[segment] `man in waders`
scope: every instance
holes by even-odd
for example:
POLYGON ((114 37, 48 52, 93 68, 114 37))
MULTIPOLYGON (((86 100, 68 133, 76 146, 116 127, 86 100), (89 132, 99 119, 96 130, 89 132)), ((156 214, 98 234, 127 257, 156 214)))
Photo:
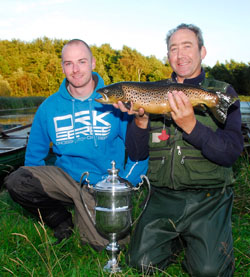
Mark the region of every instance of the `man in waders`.
MULTIPOLYGON (((183 268, 192 276, 223 276, 228 277, 233 275, 234 269, 233 243, 231 221, 231 216, 233 201, 233 192, 232 188, 233 174, 231 167, 243 150, 243 140, 241 132, 241 123, 240 104, 238 100, 229 108, 225 124, 220 123, 207 111, 198 111, 194 110, 187 96, 182 91, 176 91, 168 95, 170 106, 172 110, 170 119, 161 115, 150 115, 148 125, 148 117, 141 108, 132 123, 128 128, 128 134, 137 134, 127 137, 136 145, 137 153, 139 152, 146 157, 148 146, 142 143, 145 139, 145 133, 149 134, 149 163, 148 176, 152 186, 152 194, 148 206, 139 221, 132 236, 128 258, 129 264, 145 273, 153 272, 154 268, 165 270, 168 265, 176 261, 178 253, 184 250, 183 268)), ((167 36, 168 59, 173 71, 171 78, 172 82, 196 85, 221 91, 227 95, 238 96, 231 85, 212 79, 207 79, 200 64, 206 55, 201 30, 193 25, 182 24, 170 31, 167 36)), ((133 160, 133 152, 129 155, 133 160)), ((123 111, 133 112, 125 109, 123 111)))

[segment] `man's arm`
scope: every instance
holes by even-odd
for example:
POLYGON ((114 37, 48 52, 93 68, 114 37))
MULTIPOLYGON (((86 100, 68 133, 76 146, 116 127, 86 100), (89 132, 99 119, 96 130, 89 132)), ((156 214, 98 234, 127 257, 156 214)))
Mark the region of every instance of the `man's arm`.
POLYGON ((123 112, 125 112, 131 115, 134 115, 134 120, 128 124, 127 128, 126 139, 125 141, 127 153, 131 160, 136 161, 142 161, 148 158, 149 152, 148 146, 149 136, 149 117, 144 111, 141 107, 138 111, 134 111, 133 108, 133 103, 131 103, 131 105, 130 110, 126 108, 120 100, 118 104, 114 104, 114 107, 119 109, 123 112))
POLYGON ((149 153, 148 140, 149 142, 149 128, 143 129, 137 126, 135 120, 135 119, 130 123, 128 124, 126 136, 126 147, 128 154, 131 159, 132 160, 137 161, 144 160, 148 157, 149 153))
MULTIPOLYGON (((229 108, 226 122, 215 131, 199 122, 194 117, 193 119, 194 113, 193 108, 188 104, 188 100, 184 94, 179 92, 172 95, 169 98, 170 105, 173 111, 172 116, 178 126, 184 130, 183 139, 185 140, 201 151, 206 158, 215 163, 225 166, 232 166, 243 150, 243 139, 241 131, 241 122, 240 103, 238 101, 229 108)), ((233 87, 229 86, 227 93, 234 96, 238 96, 233 87)))

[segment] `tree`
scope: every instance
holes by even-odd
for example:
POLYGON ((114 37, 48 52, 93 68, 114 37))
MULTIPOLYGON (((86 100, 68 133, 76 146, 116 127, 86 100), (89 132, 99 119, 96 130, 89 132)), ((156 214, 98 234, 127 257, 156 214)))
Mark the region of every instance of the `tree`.
POLYGON ((232 60, 229 62, 224 63, 226 64, 220 64, 218 61, 216 64, 213 68, 207 67, 206 69, 206 73, 208 77, 212 77, 218 80, 224 81, 230 84, 235 88, 236 92, 240 95, 250 95, 250 73, 249 64, 247 65, 243 63, 236 63, 236 62, 232 60))
MULTIPOLYGON (((52 40, 46 37, 36 39, 31 42, 26 42, 18 40, 0 40, 0 94, 15 96, 48 96, 57 91, 64 77, 61 67, 61 51, 63 47, 68 40, 60 40, 56 39, 52 40)), ((117 82, 124 81, 137 81, 141 82, 146 81, 155 81, 165 79, 171 76, 172 70, 167 60, 163 61, 158 60, 155 56, 144 56, 137 51, 127 46, 123 46, 122 50, 113 50, 109 44, 104 44, 99 47, 92 45, 91 49, 96 59, 96 67, 95 71, 101 75, 106 85, 117 82)), ((250 71, 249 64, 239 63, 232 60, 223 64, 218 63, 213 67, 205 67, 206 75, 232 84, 239 94, 250 95, 250 71)))
POLYGON ((0 96, 10 96, 11 92, 11 89, 9 84, 8 81, 4 80, 2 76, 0 74, 0 96))

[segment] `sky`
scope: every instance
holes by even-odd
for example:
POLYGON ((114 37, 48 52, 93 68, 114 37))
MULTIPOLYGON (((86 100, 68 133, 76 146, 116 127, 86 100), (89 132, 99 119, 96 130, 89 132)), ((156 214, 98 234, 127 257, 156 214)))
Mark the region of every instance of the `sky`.
POLYGON ((162 61, 167 57, 167 49, 165 41, 167 32, 181 23, 191 23, 200 27, 203 33, 204 41, 208 53, 202 63, 206 65, 213 67, 217 62, 224 63, 231 60, 248 64, 250 60, 250 0, 178 0, 70 0, 0 0, 0 40, 7 40, 18 39, 22 41, 30 42, 38 38, 63 39, 68 40, 76 38, 84 40, 90 45, 100 46, 108 42, 113 49, 121 50, 124 45, 136 50, 144 56, 154 56, 162 61))

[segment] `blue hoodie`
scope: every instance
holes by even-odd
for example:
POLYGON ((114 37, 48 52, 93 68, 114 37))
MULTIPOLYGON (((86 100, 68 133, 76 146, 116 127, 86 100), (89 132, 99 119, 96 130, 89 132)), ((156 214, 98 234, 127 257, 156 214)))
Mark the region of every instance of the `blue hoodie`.
POLYGON ((71 176, 75 180, 79 182, 83 172, 88 171, 90 183, 95 184, 102 179, 103 176, 107 175, 107 169, 111 169, 111 161, 114 160, 119 171, 119 176, 128 180, 134 185, 138 184, 141 180, 139 176, 146 173, 148 160, 140 161, 132 161, 128 158, 126 165, 124 167, 125 153, 125 141, 127 125, 133 118, 126 113, 122 113, 119 109, 115 109, 112 105, 104 105, 94 100, 96 98, 102 97, 95 91, 104 86, 103 79, 96 73, 92 73, 98 77, 98 83, 95 90, 89 98, 83 101, 75 98, 70 95, 66 88, 67 82, 65 78, 58 91, 46 99, 39 107, 34 118, 31 130, 25 158, 25 166, 40 166, 45 165, 45 159, 49 151, 49 146, 52 141, 53 145, 53 151, 56 155, 56 160, 55 165, 61 168, 71 176))

